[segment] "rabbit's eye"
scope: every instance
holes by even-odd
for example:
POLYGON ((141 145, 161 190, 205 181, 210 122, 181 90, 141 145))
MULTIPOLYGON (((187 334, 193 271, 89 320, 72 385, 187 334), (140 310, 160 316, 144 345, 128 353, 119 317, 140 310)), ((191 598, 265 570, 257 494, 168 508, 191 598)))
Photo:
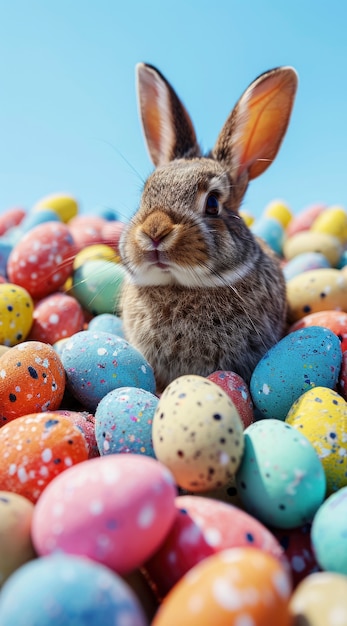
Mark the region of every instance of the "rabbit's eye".
POLYGON ((219 214, 220 205, 219 200, 216 194, 212 193, 208 195, 206 202, 205 209, 205 213, 210 216, 215 216, 219 214))

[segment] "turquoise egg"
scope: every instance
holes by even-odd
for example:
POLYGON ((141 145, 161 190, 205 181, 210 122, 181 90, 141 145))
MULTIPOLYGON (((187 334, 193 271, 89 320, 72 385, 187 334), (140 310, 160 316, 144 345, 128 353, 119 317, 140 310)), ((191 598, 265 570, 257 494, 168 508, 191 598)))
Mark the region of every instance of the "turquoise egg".
POLYGON ((247 511, 266 525, 286 529, 299 527, 311 521, 324 499, 326 491, 326 480, 323 467, 313 446, 306 437, 291 426, 275 419, 254 422, 244 432, 245 447, 242 462, 236 474, 236 483, 239 496, 247 511))
POLYGON ((147 456, 155 457, 152 442, 152 426, 153 418, 159 399, 154 394, 139 388, 123 387, 109 392, 100 402, 95 413, 95 434, 100 454, 126 453, 143 454, 147 456))
POLYGON ((263 239, 270 247, 275 253, 281 256, 282 254, 284 234, 284 229, 282 225, 276 218, 268 217, 264 215, 258 219, 252 224, 251 229, 254 235, 263 239))
POLYGON ((65 369, 67 380, 67 386, 72 395, 89 411, 94 412, 99 402, 112 390, 121 387, 136 387, 154 393, 156 388, 153 370, 149 364, 139 352, 125 340, 110 333, 101 332, 95 332, 87 330, 75 334, 66 342, 61 355, 61 360, 65 369))
POLYGON ((311 530, 311 539, 312 545, 316 559, 321 568, 325 570, 347 575, 347 534, 346 530, 347 510, 347 487, 343 487, 338 491, 328 497, 318 510, 314 518, 311 530))
POLYGON ((123 266, 117 263, 100 259, 96 259, 87 261, 74 271, 73 278, 72 294, 85 309, 94 315, 105 313, 117 313, 119 306, 119 302, 121 290, 125 273, 123 266))
POLYGON ((133 591, 122 578, 103 565, 85 558, 64 554, 55 554, 34 560, 18 569, 8 580, 1 590, 0 605, 0 623, 4 626, 58 626, 75 624, 79 626, 113 626, 117 624, 133 624, 137 626, 146 626, 147 622, 141 606, 133 591))
POLYGON ((273 418, 284 420, 293 402, 308 390, 317 386, 334 388, 338 380, 342 357, 340 342, 336 334, 324 327, 313 326, 295 331, 286 336, 269 350, 258 363, 253 372, 250 382, 250 392, 258 415, 263 418, 273 418))
POLYGON ((117 316, 110 313, 104 313, 96 316, 89 322, 88 326, 88 330, 107 332, 114 334, 121 337, 124 337, 123 327, 123 323, 120 317, 117 316))
POLYGON ((309 271, 315 269, 330 268, 331 265, 325 255, 319 252, 304 252, 294 257, 284 266, 283 271, 284 276, 287 281, 296 276, 306 271, 309 271))

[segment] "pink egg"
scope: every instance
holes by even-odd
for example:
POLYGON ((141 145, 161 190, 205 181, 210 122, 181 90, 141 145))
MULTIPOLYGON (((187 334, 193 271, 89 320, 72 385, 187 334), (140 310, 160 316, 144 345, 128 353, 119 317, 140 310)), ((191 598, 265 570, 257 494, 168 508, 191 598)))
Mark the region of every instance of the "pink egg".
POLYGON ((86 215, 79 215, 69 220, 69 225, 70 231, 75 241, 78 251, 89 245, 103 243, 102 230, 107 222, 107 220, 98 216, 86 215))
POLYGON ((7 267, 8 276, 10 281, 25 288, 35 300, 57 291, 65 282, 72 270, 74 257, 76 250, 74 241, 67 226, 59 222, 46 222, 35 227, 25 234, 16 245, 10 254, 7 267))
POLYGON ((84 316, 82 308, 75 298, 64 293, 54 293, 36 303, 33 315, 33 324, 28 339, 33 340, 41 341, 52 344, 62 339, 69 337, 83 329, 84 325, 84 316))
POLYGON ((50 483, 41 496, 34 512, 32 532, 34 546, 39 555, 43 555, 58 551, 88 557, 105 565, 120 574, 125 574, 138 567, 154 553, 165 538, 174 520, 176 512, 175 504, 176 488, 171 474, 162 464, 151 458, 132 454, 122 455, 115 454, 92 459, 70 468, 50 483))
POLYGON ((193 567, 208 556, 229 548, 250 546, 258 548, 270 554, 283 562, 286 562, 283 549, 270 531, 257 520, 242 510, 229 504, 204 497, 184 495, 176 497, 176 513, 175 520, 169 533, 160 547, 150 560, 146 562, 145 569, 162 597, 193 567))
POLYGON ((308 206, 296 215, 294 215, 288 226, 286 230, 286 237, 290 237, 295 234, 302 231, 309 230, 315 219, 325 210, 326 206, 322 204, 314 204, 308 206))
POLYGON ((75 425, 81 431, 85 438, 87 444, 88 452, 88 457, 92 458, 100 456, 95 434, 95 419, 93 415, 85 411, 75 411, 69 410, 61 409, 54 412, 65 417, 75 425))
POLYGON ((19 225, 22 220, 26 214, 25 210, 21 208, 14 207, 6 210, 0 215, 0 237, 9 230, 15 226, 19 225))
POLYGON ((103 243, 110 246, 116 251, 118 251, 120 237, 125 225, 121 222, 117 221, 106 221, 105 225, 101 228, 101 234, 103 243))
POLYGON ((223 389, 234 403, 238 411, 245 429, 254 421, 254 411, 251 396, 248 388, 244 380, 236 373, 228 371, 217 371, 206 377, 223 389))

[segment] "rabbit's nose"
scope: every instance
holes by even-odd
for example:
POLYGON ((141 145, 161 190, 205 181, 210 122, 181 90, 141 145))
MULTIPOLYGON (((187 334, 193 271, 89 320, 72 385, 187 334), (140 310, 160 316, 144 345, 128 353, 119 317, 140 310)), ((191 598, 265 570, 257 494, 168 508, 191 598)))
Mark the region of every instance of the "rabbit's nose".
POLYGON ((163 211, 157 210, 148 216, 142 225, 142 231, 151 241, 155 249, 162 243, 163 239, 167 237, 174 229, 174 225, 171 221, 168 215, 166 215, 163 211))

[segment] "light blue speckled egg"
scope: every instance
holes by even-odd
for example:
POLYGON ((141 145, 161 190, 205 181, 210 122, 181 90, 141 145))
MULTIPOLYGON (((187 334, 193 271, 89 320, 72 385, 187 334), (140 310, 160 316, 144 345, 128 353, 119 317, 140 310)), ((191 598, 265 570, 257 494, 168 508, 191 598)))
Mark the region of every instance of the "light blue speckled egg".
POLYGON ((304 252, 294 257, 284 266, 283 271, 284 276, 287 281, 296 276, 306 271, 309 271, 315 269, 330 268, 331 265, 325 255, 319 252, 304 252))
POLYGON ((109 392, 100 402, 95 413, 95 434, 100 454, 127 453, 142 454, 148 456, 155 457, 152 442, 152 426, 153 418, 159 399, 153 394, 140 388, 128 387, 123 387, 109 392))
POLYGON ((75 334, 67 341, 61 355, 61 359, 67 376, 67 386, 72 394, 87 410, 94 412, 99 403, 111 390, 125 386, 141 388, 153 393, 155 392, 155 380, 153 370, 138 350, 133 347, 125 340, 110 333, 95 332, 87 330, 75 334))
POLYGON ((323 570, 337 572, 344 575, 347 575, 347 501, 347 487, 343 487, 338 491, 328 497, 318 510, 314 518, 311 530, 311 539, 313 548, 317 562, 323 570))
POLYGON ((327 387, 333 389, 337 382, 341 365, 342 357, 340 342, 336 334, 324 327, 312 326, 293 332, 286 336, 269 350, 258 363, 253 372, 250 383, 250 391, 257 413, 261 417, 284 420, 292 404, 297 398, 310 389, 317 386, 327 387))
POLYGON ((282 255, 284 233, 284 229, 281 223, 276 218, 270 217, 263 215, 252 224, 251 227, 253 234, 263 239, 277 255, 282 255))
POLYGON ((107 332, 114 334, 121 337, 124 337, 123 327, 123 323, 120 317, 109 313, 104 313, 96 316, 90 321, 88 326, 88 330, 107 332))
POLYGON ((75 624, 79 626, 113 626, 117 624, 130 624, 138 626, 146 626, 147 622, 143 611, 132 589, 118 575, 99 563, 79 557, 65 554, 54 554, 31 561, 16 571, 8 580, 1 591, 0 604, 0 623, 4 626, 58 626, 75 624))
POLYGON ((324 470, 315 449, 305 436, 292 427, 278 420, 270 419, 253 423, 244 431, 245 447, 242 461, 236 475, 236 482, 239 495, 247 511, 266 525, 281 528, 295 528, 311 521, 324 499, 326 491, 326 480, 324 470))

